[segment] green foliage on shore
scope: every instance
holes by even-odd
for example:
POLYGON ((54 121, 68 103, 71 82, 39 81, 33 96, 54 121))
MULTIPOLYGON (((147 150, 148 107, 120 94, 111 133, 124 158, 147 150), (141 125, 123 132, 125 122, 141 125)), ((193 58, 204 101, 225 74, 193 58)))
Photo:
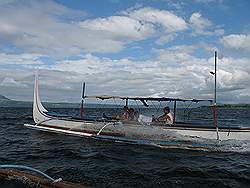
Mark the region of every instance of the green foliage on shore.
POLYGON ((221 104, 217 105, 217 107, 230 108, 250 108, 250 104, 221 104))

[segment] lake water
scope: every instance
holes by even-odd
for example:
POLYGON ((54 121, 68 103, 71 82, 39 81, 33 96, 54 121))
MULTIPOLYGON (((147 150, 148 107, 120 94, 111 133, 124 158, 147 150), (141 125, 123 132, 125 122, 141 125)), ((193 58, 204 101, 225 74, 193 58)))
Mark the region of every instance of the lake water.
MULTIPOLYGON (((217 145, 218 148, 210 151, 204 151, 200 150, 196 151, 181 149, 165 149, 151 146, 133 145, 122 143, 105 142, 92 139, 70 136, 33 130, 27 128, 22 125, 25 123, 32 123, 32 108, 0 108, 0 164, 20 164, 30 166, 45 172, 52 177, 57 178, 61 177, 64 180, 94 187, 211 187, 250 187, 250 143, 246 141, 231 141, 223 142, 217 145)), ((218 126, 239 126, 250 127, 250 109, 218 109, 218 126)), ((206 108, 202 109, 194 109, 190 116, 192 120, 212 123, 211 114, 206 108)), ((78 114, 78 109, 53 109, 53 111, 58 111, 63 113, 74 114, 78 114)), ((87 109, 85 113, 90 113, 96 111, 100 113, 100 109, 87 109)), ((179 119, 188 119, 179 112, 179 119)), ((0 180, 0 187, 2 187, 4 182, 0 180)))

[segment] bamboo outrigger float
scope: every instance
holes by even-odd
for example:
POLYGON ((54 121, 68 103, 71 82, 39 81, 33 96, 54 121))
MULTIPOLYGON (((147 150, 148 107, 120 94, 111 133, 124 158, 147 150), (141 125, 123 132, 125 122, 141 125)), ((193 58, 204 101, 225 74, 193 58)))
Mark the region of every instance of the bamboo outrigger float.
MULTIPOLYGON (((69 134, 86 137, 91 137, 97 139, 120 141, 132 143, 149 144, 154 144, 162 146, 181 146, 194 148, 199 147, 207 147, 203 145, 191 144, 187 140, 201 139, 218 140, 250 140, 250 127, 218 127, 216 123, 216 99, 214 101, 214 126, 199 125, 199 126, 189 123, 183 123, 175 121, 176 107, 176 102, 181 101, 186 102, 184 101, 196 102, 207 101, 212 102, 212 100, 184 99, 176 98, 169 98, 161 97, 163 98, 151 97, 131 97, 109 96, 85 96, 84 91, 82 96, 81 115, 83 117, 77 118, 69 117, 61 115, 56 115, 45 109, 40 100, 38 84, 38 78, 36 75, 34 91, 33 116, 35 125, 25 124, 25 127, 46 131, 69 134), (112 119, 100 118, 91 119, 83 116, 83 99, 99 99, 103 100, 116 99, 124 100, 126 105, 128 105, 128 100, 139 101, 145 106, 147 106, 147 101, 174 101, 174 121, 172 125, 161 123, 152 122, 146 124, 142 124, 137 121, 132 121, 112 119), (180 142, 176 140, 185 140, 185 142, 180 142)), ((82 90, 85 91, 85 83, 82 90)), ((216 68, 213 74, 216 74, 216 68)), ((215 87, 215 94, 216 92, 216 85, 215 87)))
POLYGON ((87 188, 87 186, 82 185, 78 184, 74 184, 69 182, 64 181, 60 178, 58 179, 54 179, 46 174, 36 169, 29 167, 21 165, 0 165, 0 175, 1 187, 3 186, 8 188, 19 187, 33 187, 54 188, 87 188))

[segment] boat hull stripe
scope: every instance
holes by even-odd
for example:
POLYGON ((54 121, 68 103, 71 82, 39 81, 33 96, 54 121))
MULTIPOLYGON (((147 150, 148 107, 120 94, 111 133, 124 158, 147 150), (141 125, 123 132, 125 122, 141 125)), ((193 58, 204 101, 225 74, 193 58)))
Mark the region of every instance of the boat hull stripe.
MULTIPOLYGON (((53 126, 53 125, 40 124, 40 125, 36 127, 44 127, 56 129, 61 130, 65 130, 69 131, 78 132, 90 134, 96 135, 98 132, 99 131, 94 131, 79 129, 70 128, 66 127, 53 126)), ((102 132, 101 135, 112 136, 125 136, 123 135, 118 133, 102 132)))

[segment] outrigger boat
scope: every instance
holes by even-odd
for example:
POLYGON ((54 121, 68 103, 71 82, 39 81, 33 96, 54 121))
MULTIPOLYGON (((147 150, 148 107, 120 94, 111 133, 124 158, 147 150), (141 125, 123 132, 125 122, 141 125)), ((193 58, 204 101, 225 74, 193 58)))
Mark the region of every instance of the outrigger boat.
POLYGON ((205 148, 208 146, 193 141, 199 139, 199 141, 206 139, 213 140, 250 140, 250 128, 236 127, 218 127, 216 124, 216 102, 214 105, 214 126, 208 126, 189 123, 184 123, 176 121, 176 103, 188 101, 197 103, 198 102, 207 101, 212 102, 212 100, 187 99, 158 97, 135 97, 103 96, 84 96, 85 89, 85 85, 84 83, 83 91, 81 113, 82 117, 78 118, 63 115, 50 112, 42 105, 39 95, 38 76, 36 76, 34 90, 33 117, 35 125, 29 124, 25 124, 26 127, 40 130, 68 134, 105 140, 109 140, 128 143, 157 145, 159 146, 197 148, 205 148), (157 122, 146 123, 146 124, 135 121, 121 120, 104 117, 96 118, 86 116, 82 116, 83 110, 83 99, 93 99, 110 100, 117 99, 124 100, 127 107, 129 101, 140 101, 143 105, 147 107, 147 101, 159 102, 166 101, 174 102, 174 107, 173 124, 169 124, 157 122))

